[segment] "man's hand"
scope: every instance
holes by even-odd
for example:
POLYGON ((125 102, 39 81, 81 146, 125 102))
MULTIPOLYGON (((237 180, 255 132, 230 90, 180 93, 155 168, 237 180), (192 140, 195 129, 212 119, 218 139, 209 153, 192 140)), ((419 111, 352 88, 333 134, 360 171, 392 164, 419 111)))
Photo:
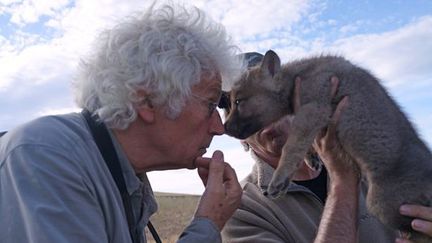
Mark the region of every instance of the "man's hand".
POLYGON ((339 103, 332 117, 328 126, 315 140, 313 146, 316 151, 319 155, 326 167, 329 172, 329 176, 331 180, 343 180, 347 183, 346 179, 356 179, 358 183, 359 176, 359 172, 357 166, 354 161, 342 148, 338 140, 337 135, 336 128, 341 114, 343 110, 348 104, 348 97, 344 97, 339 103))
MULTIPOLYGON (((400 209, 400 213, 403 215, 408 216, 415 218, 412 222, 411 225, 413 229, 424 234, 429 236, 432 237, 432 208, 418 205, 402 205, 400 209)), ((395 241, 398 243, 413 243, 412 241, 405 239, 399 238, 395 241)))
MULTIPOLYGON (((324 164, 327 169, 330 180, 330 186, 328 195, 316 237, 314 242, 356 242, 357 235, 358 205, 358 185, 359 181, 357 169, 351 157, 344 152, 338 140, 336 130, 341 114, 348 104, 348 97, 344 97, 339 103, 331 118, 329 125, 316 138, 313 145, 314 149, 319 155, 324 164)), ((295 79, 295 86, 293 102, 294 106, 294 112, 298 111, 300 104, 300 78, 295 79)), ((332 77, 330 95, 333 99, 337 91, 339 80, 337 77, 332 77)))
MULTIPOLYGON (((335 180, 347 182, 352 179, 353 185, 357 184, 359 181, 359 174, 357 166, 354 161, 342 148, 337 137, 337 125, 343 111, 348 105, 348 97, 344 97, 338 104, 331 118, 328 126, 315 139, 313 146, 328 170, 330 179, 335 183, 335 180)), ((331 77, 331 92, 330 94, 333 99, 337 91, 339 80, 337 77, 331 77)))
POLYGON ((222 151, 215 151, 211 159, 201 158, 197 158, 195 162, 198 170, 199 175, 203 182, 206 188, 202 196, 196 211, 195 217, 206 217, 213 221, 221 231, 225 224, 239 206, 241 201, 242 189, 238 181, 234 170, 228 163, 224 162, 222 151))

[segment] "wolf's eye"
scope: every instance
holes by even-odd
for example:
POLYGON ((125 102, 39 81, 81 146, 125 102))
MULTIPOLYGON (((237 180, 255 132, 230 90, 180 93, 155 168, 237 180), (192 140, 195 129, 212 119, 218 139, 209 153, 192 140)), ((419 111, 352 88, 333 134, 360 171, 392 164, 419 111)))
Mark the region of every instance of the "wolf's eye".
POLYGON ((234 102, 235 105, 238 106, 242 100, 240 99, 236 99, 234 102))

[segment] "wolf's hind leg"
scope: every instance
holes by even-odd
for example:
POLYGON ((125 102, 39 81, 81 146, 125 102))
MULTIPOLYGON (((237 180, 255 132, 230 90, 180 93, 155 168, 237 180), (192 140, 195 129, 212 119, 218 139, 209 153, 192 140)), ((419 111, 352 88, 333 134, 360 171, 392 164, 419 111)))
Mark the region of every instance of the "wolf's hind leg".
POLYGON ((317 134, 328 124, 331 113, 331 107, 329 106, 321 105, 317 103, 308 103, 300 108, 293 120, 289 136, 282 150, 281 158, 280 158, 278 166, 274 173, 271 181, 267 190, 267 194, 272 197, 277 197, 278 195, 286 193, 289 184, 295 173, 303 161, 317 134))

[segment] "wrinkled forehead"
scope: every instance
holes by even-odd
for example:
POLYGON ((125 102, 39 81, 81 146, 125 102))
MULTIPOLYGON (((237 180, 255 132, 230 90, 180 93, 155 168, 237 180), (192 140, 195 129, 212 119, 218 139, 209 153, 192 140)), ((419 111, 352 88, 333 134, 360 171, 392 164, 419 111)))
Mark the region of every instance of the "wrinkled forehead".
POLYGON ((219 96, 221 92, 222 86, 222 82, 220 74, 215 74, 217 75, 203 75, 199 83, 193 86, 192 88, 192 92, 200 94, 207 96, 211 96, 215 95, 219 96))

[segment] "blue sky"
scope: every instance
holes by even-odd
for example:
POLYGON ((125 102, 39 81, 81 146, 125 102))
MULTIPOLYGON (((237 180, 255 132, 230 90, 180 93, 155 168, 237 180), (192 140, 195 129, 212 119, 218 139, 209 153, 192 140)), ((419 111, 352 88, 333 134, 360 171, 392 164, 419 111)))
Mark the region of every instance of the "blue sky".
MULTIPOLYGON (((323 54, 343 55, 354 63, 369 70, 378 77, 417 128, 418 132, 427 144, 432 147, 432 76, 432 0, 382 0, 378 1, 354 0, 330 0, 326 1, 308 0, 275 0, 259 1, 225 0, 199 1, 184 1, 203 9, 215 20, 225 25, 228 32, 242 51, 258 51, 263 53, 270 48, 276 51, 284 62, 312 55, 323 54)), ((8 130, 37 116, 62 113, 78 110, 73 101, 70 86, 80 56, 86 53, 95 34, 102 28, 112 25, 115 20, 132 12, 146 7, 150 1, 134 0, 104 0, 96 1, 76 0, 0 0, 0 130, 8 130)), ((152 172, 148 175, 155 191, 191 193, 201 193, 204 189, 194 171, 178 170, 176 171, 152 172)), ((224 151, 226 161, 230 162, 237 171, 239 178, 243 178, 250 170, 252 162, 248 153, 244 152, 239 142, 226 136, 215 138, 208 154, 217 149, 224 151)))

